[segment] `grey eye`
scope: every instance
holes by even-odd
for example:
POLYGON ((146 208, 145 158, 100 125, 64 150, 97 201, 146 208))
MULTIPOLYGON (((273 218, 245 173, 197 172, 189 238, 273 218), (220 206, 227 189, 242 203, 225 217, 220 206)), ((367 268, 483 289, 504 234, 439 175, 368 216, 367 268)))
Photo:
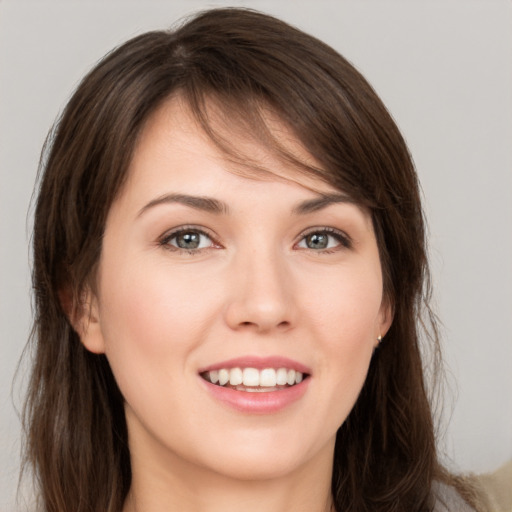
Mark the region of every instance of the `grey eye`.
POLYGON ((179 248, 188 249, 195 249, 199 247, 200 243, 200 239, 201 235, 195 232, 186 232, 188 233, 183 233, 176 236, 176 244, 179 248))
POLYGON ((185 230, 173 234, 167 238, 166 243, 179 249, 188 250, 203 249, 212 246, 212 242, 209 236, 197 230, 185 230))
POLYGON ((305 249, 320 251, 330 250, 334 250, 342 248, 351 248, 351 242, 347 235, 337 231, 335 231, 330 228, 325 228, 317 231, 313 231, 303 236, 297 247, 305 249))
POLYGON ((304 240, 307 247, 311 249, 324 249, 328 248, 329 244, 329 235, 325 233, 313 233, 306 236, 304 240))

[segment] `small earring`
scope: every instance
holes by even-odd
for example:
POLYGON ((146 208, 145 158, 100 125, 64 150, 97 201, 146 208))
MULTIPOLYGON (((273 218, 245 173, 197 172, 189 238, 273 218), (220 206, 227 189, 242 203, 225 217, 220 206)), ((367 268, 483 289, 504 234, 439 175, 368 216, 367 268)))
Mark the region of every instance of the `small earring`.
POLYGON ((382 337, 380 334, 377 338, 377 345, 378 347, 381 343, 382 341, 382 337))

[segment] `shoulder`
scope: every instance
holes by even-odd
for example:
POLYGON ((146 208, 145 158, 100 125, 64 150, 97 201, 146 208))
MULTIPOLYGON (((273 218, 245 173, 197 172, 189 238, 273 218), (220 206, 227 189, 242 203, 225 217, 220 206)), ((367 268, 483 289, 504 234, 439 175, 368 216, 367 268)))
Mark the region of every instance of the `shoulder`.
POLYGON ((435 501, 433 512, 475 512, 475 509, 468 504, 453 487, 436 481, 433 486, 433 494, 435 501))

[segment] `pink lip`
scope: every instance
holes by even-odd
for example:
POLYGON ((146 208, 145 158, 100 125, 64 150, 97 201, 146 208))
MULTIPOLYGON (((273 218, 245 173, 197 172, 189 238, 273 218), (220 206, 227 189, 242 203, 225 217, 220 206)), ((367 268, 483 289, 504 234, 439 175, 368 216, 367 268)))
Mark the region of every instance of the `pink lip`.
POLYGON ((213 384, 201 378, 200 380, 212 397, 226 405, 240 412, 251 414, 269 414, 279 412, 300 399, 305 393, 311 379, 308 377, 299 384, 276 391, 260 392, 253 392, 239 391, 213 384))
POLYGON ((200 369, 198 373, 222 369, 241 368, 255 368, 260 370, 267 368, 282 368, 293 369, 302 373, 305 374, 311 375, 311 369, 304 365, 294 360, 280 356, 260 357, 262 356, 244 356, 242 357, 236 358, 216 363, 200 369))

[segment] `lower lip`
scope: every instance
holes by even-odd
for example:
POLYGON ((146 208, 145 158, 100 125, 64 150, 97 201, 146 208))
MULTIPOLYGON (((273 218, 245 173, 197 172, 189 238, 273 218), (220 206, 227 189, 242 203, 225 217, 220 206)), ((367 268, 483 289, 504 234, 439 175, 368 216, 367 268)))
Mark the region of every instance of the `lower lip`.
POLYGON ((300 383, 290 387, 276 391, 262 392, 252 392, 240 391, 212 384, 200 377, 208 392, 217 400, 236 410, 244 413, 261 414, 269 414, 281 411, 300 399, 305 393, 309 384, 310 378, 306 378, 300 383))

